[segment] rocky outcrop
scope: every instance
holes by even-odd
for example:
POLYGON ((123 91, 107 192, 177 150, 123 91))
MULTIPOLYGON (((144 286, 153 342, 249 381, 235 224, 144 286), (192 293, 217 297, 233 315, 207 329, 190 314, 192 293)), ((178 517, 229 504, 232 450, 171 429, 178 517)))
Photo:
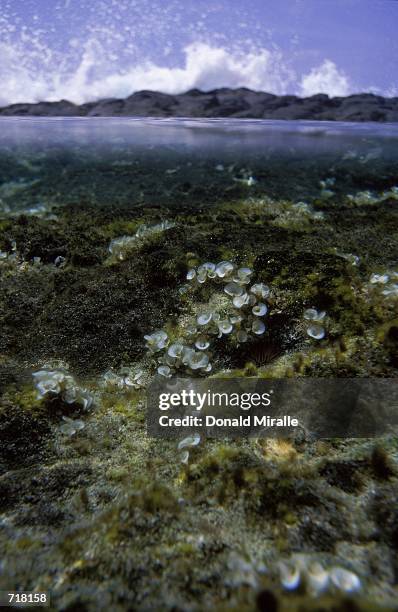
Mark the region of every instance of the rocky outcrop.
POLYGON ((194 89, 180 95, 170 95, 153 91, 139 91, 124 99, 109 98, 80 105, 76 105, 66 100, 55 102, 41 102, 34 104, 14 104, 0 109, 0 116, 141 116, 164 117, 195 117, 220 118, 224 117, 291 120, 299 119, 304 120, 357 121, 398 122, 398 97, 388 98, 365 93, 342 97, 330 97, 324 94, 318 94, 304 99, 293 95, 277 96, 269 93, 253 91, 245 88, 234 89, 222 88, 206 92, 194 89))

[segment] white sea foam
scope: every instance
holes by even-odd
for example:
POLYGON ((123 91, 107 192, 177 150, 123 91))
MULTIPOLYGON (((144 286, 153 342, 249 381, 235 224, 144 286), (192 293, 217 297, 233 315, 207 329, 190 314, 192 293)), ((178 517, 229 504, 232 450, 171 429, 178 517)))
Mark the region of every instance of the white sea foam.
POLYGON ((308 73, 302 76, 300 86, 300 94, 303 96, 310 96, 319 93, 326 93, 332 96, 346 96, 353 92, 353 87, 344 71, 339 70, 335 63, 330 60, 326 59, 322 64, 314 68, 308 73))
POLYGON ((279 52, 262 49, 245 54, 231 51, 223 47, 212 46, 206 43, 193 43, 184 47, 184 61, 182 65, 171 67, 145 60, 121 70, 117 69, 101 68, 101 51, 97 42, 92 39, 84 45, 79 63, 73 70, 59 65, 53 65, 49 54, 33 68, 32 61, 27 62, 23 57, 18 58, 18 49, 4 44, 0 45, 2 64, 0 68, 0 78, 2 82, 0 97, 0 104, 16 102, 35 102, 41 100, 51 100, 67 99, 79 104, 94 99, 110 97, 125 97, 136 91, 144 89, 156 90, 171 94, 177 94, 193 88, 198 88, 206 91, 219 87, 246 87, 256 90, 270 91, 279 94, 287 93, 294 80, 294 73, 287 65, 279 52))

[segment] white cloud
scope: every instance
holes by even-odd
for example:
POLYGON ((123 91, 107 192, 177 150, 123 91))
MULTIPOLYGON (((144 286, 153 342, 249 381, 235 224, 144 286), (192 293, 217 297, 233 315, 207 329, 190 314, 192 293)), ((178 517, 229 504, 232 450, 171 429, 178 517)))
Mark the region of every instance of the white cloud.
POLYGON ((324 93, 333 96, 345 96, 353 93, 352 86, 348 78, 344 72, 338 69, 335 63, 327 59, 319 66, 314 68, 307 74, 302 76, 299 92, 301 96, 310 96, 319 93, 324 93))

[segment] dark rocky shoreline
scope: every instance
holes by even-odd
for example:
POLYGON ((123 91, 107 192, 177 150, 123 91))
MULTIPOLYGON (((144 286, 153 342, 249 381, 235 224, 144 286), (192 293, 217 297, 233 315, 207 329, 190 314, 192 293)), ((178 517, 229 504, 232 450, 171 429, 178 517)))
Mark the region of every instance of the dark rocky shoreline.
POLYGON ((318 94, 304 99, 293 95, 277 96, 269 93, 253 91, 246 88, 233 89, 221 88, 206 92, 194 89, 183 94, 171 95, 153 91, 139 91, 124 99, 109 98, 79 105, 63 100, 55 102, 40 102, 35 104, 21 103, 8 106, 0 109, 0 116, 142 116, 165 117, 197 117, 216 118, 227 117, 284 120, 305 120, 396 122, 398 121, 398 97, 386 98, 368 93, 357 94, 345 97, 330 97, 324 94, 318 94))

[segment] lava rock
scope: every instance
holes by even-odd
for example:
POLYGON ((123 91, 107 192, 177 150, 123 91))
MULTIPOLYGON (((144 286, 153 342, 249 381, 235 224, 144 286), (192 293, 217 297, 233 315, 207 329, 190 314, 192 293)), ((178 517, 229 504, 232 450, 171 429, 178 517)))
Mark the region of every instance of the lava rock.
POLYGON ((246 88, 231 89, 227 88, 220 88, 205 92, 195 88, 179 95, 171 95, 149 90, 136 92, 124 99, 108 98, 80 105, 76 105, 66 100, 55 102, 41 102, 34 104, 14 104, 0 109, 0 115, 5 116, 142 116, 165 117, 197 117, 210 118, 219 117, 256 118, 286 120, 309 120, 394 122, 398 121, 398 98, 386 98, 368 93, 357 94, 345 97, 330 97, 325 94, 319 94, 304 98, 291 95, 277 96, 269 93, 253 91, 246 88))

